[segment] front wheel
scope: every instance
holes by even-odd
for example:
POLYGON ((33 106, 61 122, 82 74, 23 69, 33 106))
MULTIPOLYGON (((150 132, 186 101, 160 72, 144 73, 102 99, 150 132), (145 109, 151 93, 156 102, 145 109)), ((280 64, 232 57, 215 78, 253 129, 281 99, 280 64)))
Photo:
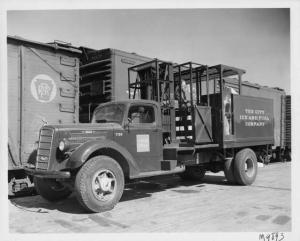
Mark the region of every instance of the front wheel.
POLYGON ((202 167, 194 166, 186 166, 186 170, 178 175, 184 180, 193 180, 198 181, 202 180, 205 175, 206 170, 202 167))
POLYGON ((234 162, 234 175, 236 180, 238 184, 243 185, 250 185, 255 181, 257 173, 257 159, 256 155, 251 149, 247 148, 243 149, 236 154, 234 162))
POLYGON ((80 203, 87 211, 94 212, 100 212, 109 210, 113 209, 121 197, 124 189, 124 175, 122 170, 119 164, 113 159, 107 156, 96 156, 87 161, 82 167, 79 171, 76 176, 75 185, 75 191, 77 198, 80 203))
POLYGON ((45 199, 52 202, 62 200, 68 197, 72 192, 69 188, 65 186, 60 182, 56 181, 55 179, 43 178, 34 177, 33 182, 34 182, 34 186, 37 192, 45 199))

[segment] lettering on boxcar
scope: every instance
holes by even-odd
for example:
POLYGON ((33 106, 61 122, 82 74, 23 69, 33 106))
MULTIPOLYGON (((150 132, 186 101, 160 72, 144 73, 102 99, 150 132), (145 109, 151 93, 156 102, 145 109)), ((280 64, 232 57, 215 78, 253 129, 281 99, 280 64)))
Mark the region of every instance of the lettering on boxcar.
POLYGON ((31 92, 33 97, 38 101, 44 103, 46 103, 50 102, 55 98, 57 89, 56 85, 53 79, 49 76, 44 74, 41 74, 34 77, 31 82, 31 92))

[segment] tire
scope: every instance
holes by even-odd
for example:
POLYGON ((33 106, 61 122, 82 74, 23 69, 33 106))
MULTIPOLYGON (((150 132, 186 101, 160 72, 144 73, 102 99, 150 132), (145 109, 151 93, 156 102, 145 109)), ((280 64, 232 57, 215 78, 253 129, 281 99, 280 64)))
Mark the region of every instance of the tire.
POLYGON ((122 195, 124 188, 124 175, 122 169, 118 163, 113 159, 107 156, 96 156, 87 161, 80 169, 76 176, 75 183, 75 193, 78 200, 85 210, 92 212, 100 212, 107 211, 113 209, 120 199, 122 195))
POLYGON ((204 168, 196 166, 186 166, 186 170, 178 175, 184 180, 191 180, 198 181, 202 180, 205 175, 206 170, 204 168))
POLYGON ((70 189, 54 179, 51 179, 34 177, 33 182, 34 182, 34 186, 38 194, 39 194, 45 199, 51 202, 54 202, 65 199, 73 192, 70 189))
POLYGON ((227 179, 228 183, 232 184, 236 184, 237 183, 234 175, 234 159, 232 158, 225 160, 224 166, 224 170, 225 178, 227 179))
POLYGON ((243 185, 250 185, 255 181, 257 173, 257 159, 256 155, 251 149, 247 148, 248 149, 243 149, 236 154, 234 162, 234 175, 236 180, 238 184, 243 185))

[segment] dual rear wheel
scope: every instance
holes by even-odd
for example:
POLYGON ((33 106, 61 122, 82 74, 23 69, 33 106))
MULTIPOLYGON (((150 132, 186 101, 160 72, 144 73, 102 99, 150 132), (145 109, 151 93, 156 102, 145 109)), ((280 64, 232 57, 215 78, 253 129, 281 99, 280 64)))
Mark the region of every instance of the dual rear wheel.
POLYGON ((224 169, 224 173, 226 178, 229 183, 233 184, 246 185, 250 185, 255 181, 257 174, 257 159, 256 155, 253 150, 247 148, 239 151, 236 155, 234 159, 227 159, 225 162, 224 169))

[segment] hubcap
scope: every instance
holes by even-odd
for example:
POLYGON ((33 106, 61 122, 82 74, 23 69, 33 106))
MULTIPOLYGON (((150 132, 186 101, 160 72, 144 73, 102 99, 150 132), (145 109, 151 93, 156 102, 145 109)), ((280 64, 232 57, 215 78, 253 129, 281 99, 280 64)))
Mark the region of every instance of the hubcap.
POLYGON ((107 201, 113 198, 116 190, 116 177, 110 170, 104 169, 101 170, 95 173, 92 180, 92 189, 94 196, 98 199, 102 201, 107 201))
POLYGON ((248 177, 252 177, 254 174, 254 164, 252 160, 251 159, 247 159, 245 163, 245 172, 248 177))

